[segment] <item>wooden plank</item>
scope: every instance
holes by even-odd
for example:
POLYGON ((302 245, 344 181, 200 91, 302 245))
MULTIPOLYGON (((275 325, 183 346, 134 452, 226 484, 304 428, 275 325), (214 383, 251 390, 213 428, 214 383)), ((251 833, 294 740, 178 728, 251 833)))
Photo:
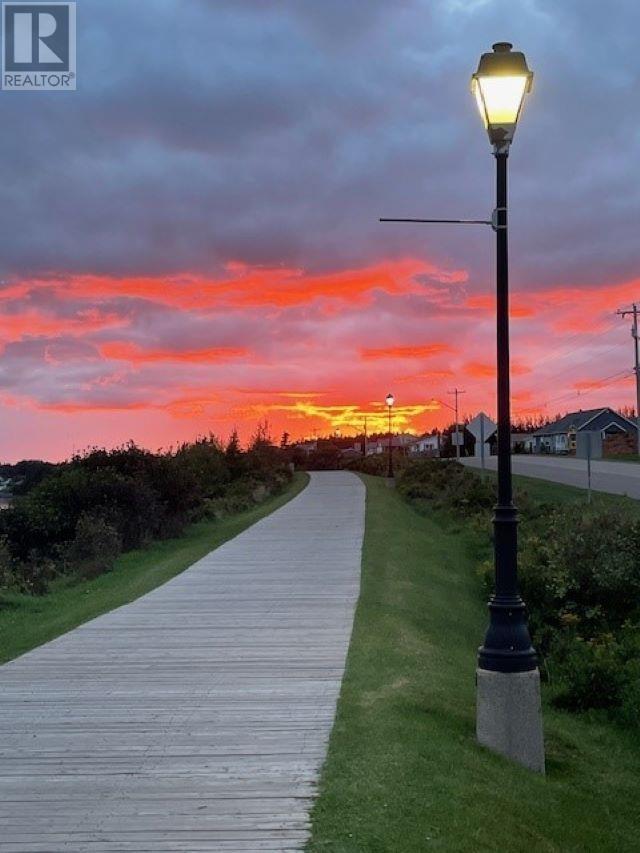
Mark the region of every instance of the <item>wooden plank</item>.
POLYGON ((308 817, 335 712, 358 592, 364 520, 364 488, 358 478, 346 472, 319 472, 296 499, 212 553, 173 580, 136 601, 100 617, 0 668, 0 851, 88 851, 96 853, 115 851, 281 851, 302 849, 308 837, 308 817))

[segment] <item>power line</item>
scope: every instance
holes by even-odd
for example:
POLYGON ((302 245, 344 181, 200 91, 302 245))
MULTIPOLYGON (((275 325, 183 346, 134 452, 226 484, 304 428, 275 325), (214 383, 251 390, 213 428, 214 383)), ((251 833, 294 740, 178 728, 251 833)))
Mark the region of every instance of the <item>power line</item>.
MULTIPOLYGON (((544 409, 551 403, 565 400, 586 395, 614 383, 624 376, 628 375, 628 370, 623 370, 599 380, 594 380, 597 384, 592 388, 582 391, 578 390, 562 394, 547 400, 542 405, 544 409)), ((603 351, 580 361, 560 371, 554 373, 554 380, 580 367, 602 358, 619 347, 621 343, 617 343, 603 351)), ((583 333, 578 332, 564 340, 562 345, 551 350, 542 358, 538 360, 537 365, 545 362, 554 357, 555 353, 576 338, 584 337, 583 333)), ((616 329, 615 323, 601 331, 588 335, 588 340, 592 341, 605 335, 616 329)))
POLYGON ((536 361, 537 365, 544 363, 554 357, 557 352, 563 349, 574 340, 579 338, 586 339, 585 344, 604 335, 605 335, 617 328, 615 323, 607 328, 596 333, 589 333, 585 336, 584 332, 577 332, 564 339, 561 344, 546 351, 546 354, 536 361))
POLYGON ((616 350, 620 347, 620 341, 605 350, 573 364, 560 371, 554 373, 554 381, 559 377, 576 369, 584 365, 600 359, 606 355, 616 350))
POLYGON ((543 403, 543 407, 547 407, 551 403, 556 402, 575 397, 585 396, 611 384, 626 376, 630 375, 631 371, 627 369, 595 381, 597 382, 597 386, 586 390, 579 390, 563 394, 549 399, 543 403))

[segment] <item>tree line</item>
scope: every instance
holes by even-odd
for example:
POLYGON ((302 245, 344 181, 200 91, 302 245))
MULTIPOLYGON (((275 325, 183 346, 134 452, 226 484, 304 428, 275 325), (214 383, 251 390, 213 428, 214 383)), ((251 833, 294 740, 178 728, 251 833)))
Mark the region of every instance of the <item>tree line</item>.
POLYGON ((92 448, 59 465, 32 462, 2 467, 17 476, 17 493, 9 507, 0 513, 0 588, 42 595, 53 579, 62 575, 94 576, 110 569, 120 552, 140 547, 154 539, 178 536, 190 522, 244 510, 284 486, 291 476, 286 456, 270 441, 267 424, 260 424, 247 449, 242 448, 235 431, 225 444, 212 435, 156 454, 130 442, 112 450, 92 448))

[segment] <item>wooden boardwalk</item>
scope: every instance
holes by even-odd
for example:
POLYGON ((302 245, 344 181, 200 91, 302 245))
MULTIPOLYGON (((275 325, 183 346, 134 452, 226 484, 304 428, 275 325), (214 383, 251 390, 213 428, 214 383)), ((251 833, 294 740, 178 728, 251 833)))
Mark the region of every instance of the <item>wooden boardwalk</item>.
POLYGON ((0 851, 39 853, 55 851, 149 851, 281 851, 302 849, 308 836, 309 811, 332 724, 358 595, 364 518, 364 488, 357 476, 343 472, 313 473, 311 483, 298 497, 151 594, 96 619, 0 668, 0 851))

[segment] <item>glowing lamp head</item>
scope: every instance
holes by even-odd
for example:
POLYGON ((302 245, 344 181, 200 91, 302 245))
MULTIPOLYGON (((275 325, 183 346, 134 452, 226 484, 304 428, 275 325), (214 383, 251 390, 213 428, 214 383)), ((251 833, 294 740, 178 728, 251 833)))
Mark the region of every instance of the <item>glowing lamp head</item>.
POLYGON ((390 409, 394 404, 394 398, 393 394, 389 393, 386 397, 386 404, 390 409))
POLYGON ((524 54, 520 52, 513 52, 511 43, 500 42, 493 45, 493 53, 482 54, 476 73, 472 75, 472 91, 475 96, 481 116, 493 145, 499 147, 507 146, 512 141, 524 99, 525 94, 531 90, 533 74, 528 68, 524 54))

